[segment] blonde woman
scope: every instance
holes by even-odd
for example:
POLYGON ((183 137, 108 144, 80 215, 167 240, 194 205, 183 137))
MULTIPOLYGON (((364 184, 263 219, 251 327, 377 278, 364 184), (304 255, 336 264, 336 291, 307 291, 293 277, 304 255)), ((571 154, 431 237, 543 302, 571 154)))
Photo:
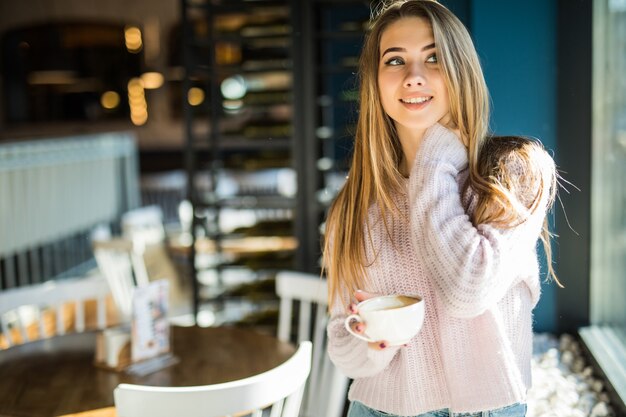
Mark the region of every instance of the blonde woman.
MULTIPOLYGON (((418 0, 389 3, 373 22, 360 59, 360 108, 352 163, 347 181, 328 214, 324 258, 330 293, 329 354, 336 366, 354 380, 349 393, 350 405, 349 417, 376 416, 525 416, 526 393, 531 384, 532 312, 540 293, 536 242, 542 237, 549 258, 550 248, 545 218, 554 198, 556 179, 554 163, 538 142, 518 137, 493 137, 488 134, 489 98, 478 57, 467 30, 451 12, 435 1, 418 0), (348 314, 356 312, 354 301, 361 301, 375 294, 419 294, 425 299, 425 320, 420 333, 404 346, 389 346, 385 340, 369 343, 352 336, 343 325, 348 314)), ((367 332, 367 323, 352 323, 353 332, 367 332)))

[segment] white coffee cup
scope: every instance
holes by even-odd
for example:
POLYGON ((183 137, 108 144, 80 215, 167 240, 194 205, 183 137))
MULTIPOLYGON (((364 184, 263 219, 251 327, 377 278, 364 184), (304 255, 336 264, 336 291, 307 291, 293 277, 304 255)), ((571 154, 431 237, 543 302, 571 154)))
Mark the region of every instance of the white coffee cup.
POLYGON ((394 346, 406 344, 420 331, 424 318, 424 301, 420 296, 402 295, 387 295, 374 297, 360 302, 357 306, 358 314, 349 315, 345 321, 345 327, 351 334, 360 339, 370 342, 386 341, 389 346, 394 346), (352 321, 363 322, 366 326, 364 333, 360 334, 353 331, 350 325, 352 321))

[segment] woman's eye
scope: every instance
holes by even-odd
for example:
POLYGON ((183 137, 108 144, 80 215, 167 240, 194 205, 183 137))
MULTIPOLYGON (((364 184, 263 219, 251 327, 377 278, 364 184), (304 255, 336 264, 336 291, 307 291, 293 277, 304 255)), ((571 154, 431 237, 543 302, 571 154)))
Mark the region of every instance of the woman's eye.
POLYGON ((433 54, 429 56, 426 61, 428 63, 438 63, 438 59, 436 54, 433 54))
POLYGON ((401 58, 395 57, 390 59, 385 62, 386 65, 393 65, 391 66, 400 65, 404 63, 404 62, 401 58))

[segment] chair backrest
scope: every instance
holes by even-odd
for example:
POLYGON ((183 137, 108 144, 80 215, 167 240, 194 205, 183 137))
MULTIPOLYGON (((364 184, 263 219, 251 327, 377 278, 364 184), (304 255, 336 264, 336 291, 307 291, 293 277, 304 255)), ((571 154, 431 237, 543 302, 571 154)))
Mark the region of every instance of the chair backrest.
POLYGON ((106 299, 111 293, 107 282, 100 274, 82 278, 74 278, 55 281, 7 290, 0 292, 0 319, 4 343, 8 347, 18 343, 18 338, 25 342, 38 338, 45 338, 58 334, 64 334, 66 330, 66 307, 69 302, 74 303, 73 317, 75 332, 81 332, 86 329, 85 310, 85 302, 89 300, 96 300, 96 328, 101 329, 106 328, 106 299), (56 331, 52 331, 49 321, 43 319, 44 312, 51 312, 56 331), (38 337, 32 335, 38 333, 38 337))
POLYGON ((137 250, 132 241, 120 238, 112 238, 105 240, 94 240, 93 245, 94 255, 100 271, 106 278, 109 284, 115 303, 121 314, 124 321, 129 321, 132 309, 132 292, 136 286, 140 286, 147 285, 149 281, 147 271, 143 259, 143 246, 137 250))
POLYGON ((300 406, 303 390, 311 367, 311 342, 305 341, 300 344, 296 353, 284 363, 273 369, 251 377, 231 382, 204 386, 182 387, 158 387, 121 384, 114 390, 115 406, 118 417, 170 417, 174 416, 197 417, 221 417, 243 412, 260 417, 263 409, 272 406, 271 417, 297 417, 300 406))
POLYGON ((132 309, 132 294, 135 287, 147 285, 151 281, 164 279, 169 282, 170 301, 169 306, 170 319, 179 323, 185 323, 184 317, 191 312, 191 297, 188 289, 184 287, 174 265, 171 260, 163 243, 147 242, 144 238, 132 240, 120 237, 93 241, 93 251, 100 271, 108 280, 117 307, 125 320, 129 320, 132 309))
POLYGON ((121 226, 123 238, 133 241, 140 241, 144 244, 151 244, 163 242, 165 239, 165 230, 163 224, 163 213, 161 207, 154 205, 134 209, 124 213, 121 219, 121 226))
POLYGON ((327 306, 327 282, 316 275, 291 271, 280 271, 276 277, 276 291, 280 299, 278 334, 279 339, 283 341, 290 341, 295 337, 297 341, 308 340, 313 340, 313 354, 311 375, 305 395, 305 399, 300 415, 304 417, 342 417, 345 403, 348 384, 348 378, 339 372, 332 363, 326 352, 327 343, 326 328, 328 319, 327 306), (297 336, 293 331, 292 324, 296 315, 293 310, 294 301, 299 301, 297 336))

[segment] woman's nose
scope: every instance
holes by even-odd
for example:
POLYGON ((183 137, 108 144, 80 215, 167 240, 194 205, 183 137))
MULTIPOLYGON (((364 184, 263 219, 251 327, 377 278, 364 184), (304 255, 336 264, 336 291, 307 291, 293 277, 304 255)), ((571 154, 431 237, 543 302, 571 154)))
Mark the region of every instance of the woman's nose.
POLYGON ((408 69, 404 83, 404 86, 408 88, 411 87, 420 86, 420 87, 424 85, 426 81, 420 68, 414 67, 408 69))

